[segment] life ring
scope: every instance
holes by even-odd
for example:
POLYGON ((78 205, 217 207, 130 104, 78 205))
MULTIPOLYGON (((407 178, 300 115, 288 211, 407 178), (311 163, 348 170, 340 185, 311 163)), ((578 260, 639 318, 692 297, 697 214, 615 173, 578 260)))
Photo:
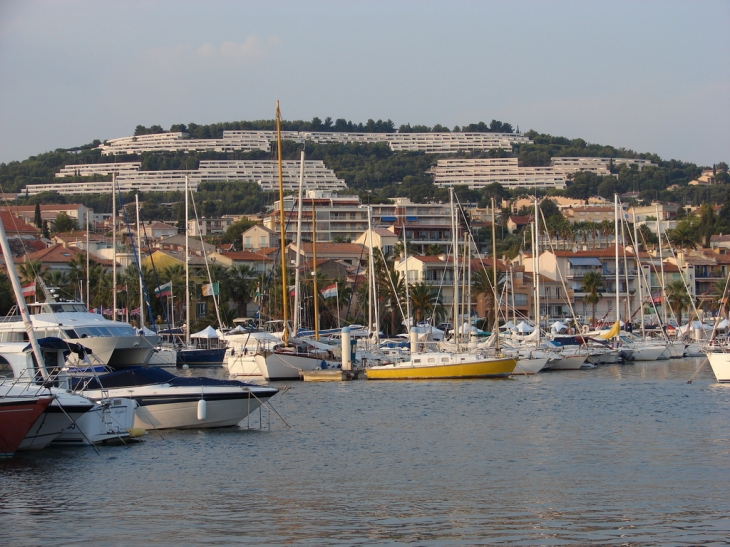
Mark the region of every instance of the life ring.
POLYGON ((585 334, 587 334, 589 331, 589 329, 588 325, 583 325, 582 329, 582 333, 585 334))

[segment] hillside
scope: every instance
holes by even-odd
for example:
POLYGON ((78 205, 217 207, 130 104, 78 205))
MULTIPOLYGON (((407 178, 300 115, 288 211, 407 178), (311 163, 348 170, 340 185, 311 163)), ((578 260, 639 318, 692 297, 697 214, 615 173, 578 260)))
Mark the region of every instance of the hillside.
MULTIPOLYGON (((726 184, 703 187, 687 185, 702 172, 701 166, 676 160, 665 161, 655 154, 644 153, 530 131, 526 134, 534 144, 515 144, 511 153, 504 150, 451 155, 414 152, 393 152, 386 143, 366 144, 307 144, 307 158, 322 161, 347 183, 350 192, 358 194, 370 203, 394 197, 408 197, 417 202, 447 199, 447 190, 435 186, 430 171, 438 159, 453 157, 515 157, 526 167, 549 166, 552 157, 570 156, 649 159, 659 166, 640 170, 623 165, 613 169, 611 176, 599 176, 589 173, 577 173, 563 190, 550 190, 549 193, 585 199, 594 194, 609 198, 615 193, 638 192, 641 200, 673 201, 683 204, 720 203, 726 199, 726 184)), ((53 175, 64 165, 121 161, 142 161, 142 170, 181 169, 196 169, 200 160, 225 159, 274 159, 270 152, 192 153, 146 153, 126 156, 102 156, 97 148, 99 140, 86 145, 39 154, 23 161, 0 164, 0 191, 7 193, 19 191, 29 184, 58 182, 53 175)), ((238 182, 202 184, 196 200, 201 214, 207 216, 259 212, 274 199, 261 192, 254 183, 238 182)), ((378 133, 396 132, 395 124, 389 119, 356 124, 343 119, 315 118, 311 121, 283 121, 281 129, 293 131, 324 131, 378 133)), ((273 130, 274 120, 260 120, 200 125, 194 123, 172 125, 170 132, 186 131, 193 138, 218 138, 225 129, 273 130)), ((150 193, 144 196, 144 217, 171 220, 179 216, 180 193, 150 193)), ((103 213, 111 208, 110 197, 98 195, 61 196, 57 194, 42 194, 20 202, 81 202, 103 213)), ((522 193, 505 189, 496 184, 481 190, 458 189, 461 200, 485 204, 491 196, 506 198, 522 193)), ((510 124, 494 120, 488 125, 483 122, 453 128, 452 132, 514 132, 510 124)), ((439 124, 433 127, 405 124, 396 129, 401 133, 424 132, 450 132, 439 124)), ((298 159, 301 146, 293 142, 284 142, 284 159, 298 159)), ((159 126, 146 127, 139 125, 133 134, 142 135, 166 132, 159 126)), ((730 182, 727 172, 717 172, 718 182, 730 182)), ((69 183, 92 178, 71 179, 69 183)), ((728 167, 720 162, 717 167, 728 167)))

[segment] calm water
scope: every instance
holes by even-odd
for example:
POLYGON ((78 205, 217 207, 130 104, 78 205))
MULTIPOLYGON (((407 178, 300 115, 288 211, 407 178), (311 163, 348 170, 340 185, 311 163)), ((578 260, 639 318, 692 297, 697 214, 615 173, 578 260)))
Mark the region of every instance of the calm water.
POLYGON ((702 359, 686 359, 539 375, 499 381, 299 383, 271 401, 290 427, 272 413, 270 430, 233 429, 149 434, 144 442, 130 447, 101 447, 99 457, 90 449, 57 449, 24 455, 0 464, 0 545, 393 545, 563 545, 592 542, 603 544, 721 544, 730 540, 730 387, 716 384, 708 365, 689 386, 686 382, 702 359))

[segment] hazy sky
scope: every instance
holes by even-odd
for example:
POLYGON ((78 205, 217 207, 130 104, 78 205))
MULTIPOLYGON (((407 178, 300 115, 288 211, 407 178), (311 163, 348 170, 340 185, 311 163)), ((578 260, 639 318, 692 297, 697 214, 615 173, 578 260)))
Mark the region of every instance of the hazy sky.
POLYGON ((0 162, 21 160, 38 153, 132 134, 136 125, 215 122, 274 118, 275 100, 280 99, 283 119, 344 118, 355 122, 391 118, 397 126, 403 123, 452 126, 496 119, 530 130, 616 146, 706 165, 730 159, 730 1, 587 1, 274 1, 72 1, 0 0, 0 162))

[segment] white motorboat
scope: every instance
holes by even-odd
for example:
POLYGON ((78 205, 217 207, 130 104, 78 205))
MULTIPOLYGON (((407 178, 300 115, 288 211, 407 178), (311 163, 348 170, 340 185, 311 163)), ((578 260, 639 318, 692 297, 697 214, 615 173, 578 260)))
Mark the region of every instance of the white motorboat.
POLYGON ((718 352, 708 352, 707 356, 714 374, 718 382, 723 383, 730 382, 730 351, 718 352))
POLYGON ((333 358, 332 353, 326 350, 312 349, 308 350, 294 346, 280 347, 260 352, 255 355, 255 362, 264 379, 271 381, 296 380, 301 379, 301 373, 315 370, 331 368, 337 368, 342 363, 333 358))
MULTIPOLYGON (((48 302, 42 303, 28 304, 31 322, 37 338, 50 337, 57 337, 72 343, 81 344, 92 352, 95 360, 102 364, 112 367, 122 367, 147 363, 158 340, 157 336, 139 336, 133 326, 126 323, 108 320, 100 314, 90 313, 82 302, 48 302)), ((6 317, 0 324, 0 342, 21 342, 29 340, 21 315, 6 317)))
POLYGON ((255 357, 256 353, 262 351, 268 346, 279 344, 281 340, 270 333, 266 332, 249 332, 247 333, 226 334, 224 338, 228 345, 225 364, 231 377, 263 377, 263 373, 256 362, 255 357))
POLYGON ((107 396, 111 398, 126 397, 133 399, 139 405, 135 413, 134 427, 149 429, 174 429, 208 428, 234 426, 280 391, 267 386, 258 386, 234 380, 222 380, 176 376, 158 367, 138 367, 108 374, 76 377, 73 383, 78 392, 94 400, 107 396))
MULTIPOLYGON (((50 445, 86 445, 127 438, 134 423, 134 412, 136 405, 133 400, 123 397, 110 398, 104 397, 97 403, 85 397, 74 394, 58 386, 63 384, 62 376, 57 375, 48 382, 42 382, 34 362, 29 344, 25 343, 0 343, 0 358, 12 371, 12 378, 5 378, 0 386, 0 393, 14 393, 26 396, 36 396, 40 394, 53 395, 54 399, 42 415, 38 418, 20 446, 20 450, 37 449, 50 445)), ((43 347, 44 361, 49 364, 63 362, 64 353, 69 353, 68 349, 63 350, 64 341, 57 339, 57 348, 43 347)), ((46 345, 51 343, 46 339, 39 342, 46 345)))

